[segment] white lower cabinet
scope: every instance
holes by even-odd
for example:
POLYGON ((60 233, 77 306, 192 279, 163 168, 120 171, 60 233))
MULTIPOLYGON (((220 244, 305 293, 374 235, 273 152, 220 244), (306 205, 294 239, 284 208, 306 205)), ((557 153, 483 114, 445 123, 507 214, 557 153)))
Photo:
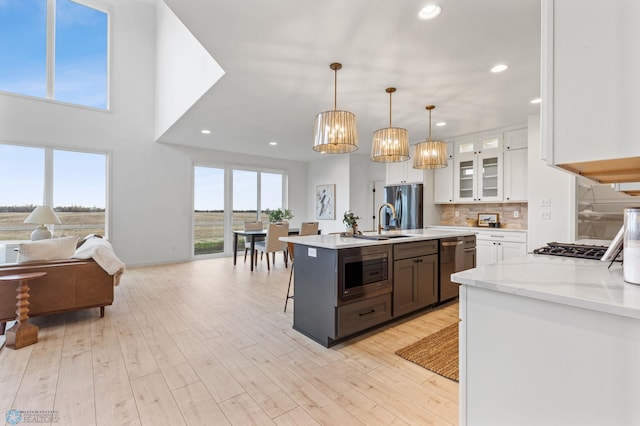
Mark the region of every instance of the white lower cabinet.
POLYGON ((481 231, 477 233, 476 250, 476 266, 480 267, 486 265, 499 262, 507 259, 527 254, 527 232, 501 231, 498 230, 494 231, 481 231))

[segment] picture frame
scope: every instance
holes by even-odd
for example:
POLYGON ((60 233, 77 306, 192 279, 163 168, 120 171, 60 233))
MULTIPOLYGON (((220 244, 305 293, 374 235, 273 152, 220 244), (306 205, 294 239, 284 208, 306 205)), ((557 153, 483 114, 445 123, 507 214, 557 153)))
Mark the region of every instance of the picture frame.
POLYGON ((489 227, 491 223, 498 223, 499 221, 499 214, 497 213, 479 213, 478 216, 478 225, 476 226, 483 227, 489 227))
POLYGON ((316 185, 316 218, 323 220, 335 220, 335 184, 328 184, 324 185, 316 185))

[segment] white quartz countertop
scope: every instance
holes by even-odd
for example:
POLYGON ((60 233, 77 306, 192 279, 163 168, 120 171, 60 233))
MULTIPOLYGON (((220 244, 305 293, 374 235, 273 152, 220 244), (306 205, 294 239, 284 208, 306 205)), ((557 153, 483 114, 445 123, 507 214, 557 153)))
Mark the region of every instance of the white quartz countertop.
POLYGON ((609 262, 555 256, 530 254, 525 256, 509 259, 502 262, 452 274, 452 281, 465 285, 481 288, 589 309, 633 318, 640 319, 640 286, 624 282, 621 263, 615 263, 608 269, 609 262))
POLYGON ((454 226, 436 225, 426 227, 435 230, 439 229, 444 230, 449 230, 456 229, 465 230, 476 233, 481 231, 494 232, 522 233, 527 234, 528 230, 524 229, 502 228, 478 227, 454 226))
MULTIPOLYGON (((332 249, 339 249, 387 244, 393 244, 418 241, 438 239, 452 237, 474 235, 474 232, 463 228, 459 231, 455 231, 438 229, 421 229, 403 230, 383 231, 381 235, 406 235, 406 237, 398 238, 392 238, 385 240, 371 240, 351 237, 338 234, 328 234, 318 235, 281 237, 280 241, 290 242, 314 247, 332 249)), ((377 232, 365 232, 363 236, 376 236, 377 232)))

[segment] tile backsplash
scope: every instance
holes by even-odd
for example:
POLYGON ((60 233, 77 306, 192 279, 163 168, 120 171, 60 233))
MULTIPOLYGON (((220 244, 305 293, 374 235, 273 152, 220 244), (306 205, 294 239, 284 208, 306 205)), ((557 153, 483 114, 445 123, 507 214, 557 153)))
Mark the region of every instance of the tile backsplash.
POLYGON ((479 213, 498 213, 501 228, 516 229, 527 229, 528 217, 528 203, 507 203, 509 204, 494 203, 490 204, 471 204, 441 205, 440 225, 449 226, 468 226, 466 220, 468 218, 477 219, 479 213), (518 218, 514 218, 514 212, 517 212, 518 218))

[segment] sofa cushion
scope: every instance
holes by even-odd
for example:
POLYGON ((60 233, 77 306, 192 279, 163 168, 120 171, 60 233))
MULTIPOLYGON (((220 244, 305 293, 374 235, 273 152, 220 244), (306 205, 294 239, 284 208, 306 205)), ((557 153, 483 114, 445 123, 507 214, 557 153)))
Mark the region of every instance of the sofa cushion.
POLYGON ((78 237, 69 236, 65 237, 41 240, 18 244, 18 252, 17 263, 71 258, 70 257, 74 254, 78 237))

